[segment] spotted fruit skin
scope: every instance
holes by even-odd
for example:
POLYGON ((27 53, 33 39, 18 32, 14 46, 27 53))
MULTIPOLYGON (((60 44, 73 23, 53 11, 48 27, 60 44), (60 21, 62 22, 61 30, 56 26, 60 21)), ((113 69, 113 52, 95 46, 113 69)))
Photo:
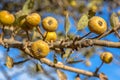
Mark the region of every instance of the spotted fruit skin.
POLYGON ((56 41, 57 40, 57 36, 56 32, 46 32, 44 33, 45 41, 51 42, 52 41, 56 41))
POLYGON ((31 46, 32 52, 35 57, 39 58, 43 58, 47 56, 50 51, 49 46, 47 43, 41 40, 36 41, 31 44, 31 46))
POLYGON ((26 22, 29 23, 27 24, 31 26, 35 26, 39 25, 39 24, 41 20, 41 18, 39 14, 37 13, 33 13, 31 14, 26 17, 26 22))
POLYGON ((14 15, 9 13, 8 11, 2 10, 4 11, 0 11, 0 23, 2 23, 4 25, 10 25, 14 23, 15 19, 14 15))
POLYGON ((112 53, 108 52, 103 52, 100 56, 100 57, 103 62, 108 64, 112 62, 113 58, 113 57, 112 53))
POLYGON ((49 17, 44 18, 42 22, 42 26, 45 30, 49 32, 53 32, 56 31, 57 27, 58 27, 58 23, 56 19, 52 17, 48 16, 49 17))
POLYGON ((88 28, 89 28, 91 32, 98 34, 104 34, 102 33, 106 32, 107 28, 107 24, 105 20, 102 18, 97 16, 93 16, 92 19, 91 17, 88 23, 88 28))

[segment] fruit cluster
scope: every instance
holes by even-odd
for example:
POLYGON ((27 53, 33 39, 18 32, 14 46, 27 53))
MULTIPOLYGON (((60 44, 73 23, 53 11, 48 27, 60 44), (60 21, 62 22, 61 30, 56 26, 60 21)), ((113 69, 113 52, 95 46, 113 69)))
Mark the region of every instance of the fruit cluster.
POLYGON ((56 19, 52 17, 48 17, 44 18, 42 22, 42 27, 47 31, 44 33, 45 41, 50 41, 48 42, 55 41, 56 41, 57 37, 57 36, 56 32, 55 32, 58 26, 58 23, 56 19))
MULTIPOLYGON (((46 41, 39 40, 34 42, 33 43, 31 46, 32 51, 34 56, 38 58, 43 58, 47 56, 50 50, 49 49, 49 45, 44 41, 52 42, 50 41, 56 41, 57 37, 57 36, 56 32, 55 32, 58 26, 58 23, 56 19, 52 17, 47 17, 45 18, 44 18, 42 22, 42 26, 46 31, 44 34, 44 40, 46 41)), ((29 19, 30 23, 33 23, 31 21, 33 20, 30 21, 29 19)))
MULTIPOLYGON (((58 23, 56 19, 52 17, 49 16, 45 18, 42 20, 42 26, 44 30, 45 28, 45 31, 43 37, 44 35, 43 39, 44 38, 43 40, 38 40, 32 43, 31 48, 32 51, 34 56, 38 58, 42 58, 47 56, 50 50, 49 51, 49 46, 46 42, 46 41, 51 42, 51 41, 55 41, 57 40, 57 36, 56 32, 55 32, 58 26, 58 23)), ((2 10, 1 12, 0 10, 0 22, 2 25, 6 25, 8 26, 13 25, 13 23, 19 22, 17 23, 18 25, 16 26, 20 26, 21 29, 26 31, 33 30, 33 28, 37 27, 40 23, 41 21, 41 16, 37 13, 31 13, 22 18, 18 19, 16 18, 16 14, 15 16, 6 10, 2 10)))
MULTIPOLYGON (((49 46, 47 43, 48 42, 52 42, 57 40, 57 35, 55 31, 57 30, 58 24, 57 20, 54 18, 49 16, 45 18, 42 21, 42 26, 45 31, 43 37, 44 35, 43 39, 44 38, 43 40, 39 40, 35 41, 31 44, 31 48, 33 55, 37 58, 43 58, 47 56, 50 51, 49 46)), ((26 30, 26 31, 31 30, 35 27, 39 25, 41 21, 41 16, 37 13, 32 13, 28 15, 24 18, 19 21, 19 27, 20 25, 21 29, 26 30)), ((91 32, 98 34, 104 34, 102 33, 106 32, 107 28, 107 24, 103 18, 97 16, 93 16, 93 17, 89 19, 88 25, 88 29, 89 28, 91 32)), ((16 21, 14 15, 9 12, 5 10, 1 10, 3 11, 0 11, 0 23, 4 25, 11 25, 16 21)), ((110 63, 111 62, 113 58, 112 54, 108 52, 105 52, 101 54, 100 57, 102 61, 106 63, 110 63)))

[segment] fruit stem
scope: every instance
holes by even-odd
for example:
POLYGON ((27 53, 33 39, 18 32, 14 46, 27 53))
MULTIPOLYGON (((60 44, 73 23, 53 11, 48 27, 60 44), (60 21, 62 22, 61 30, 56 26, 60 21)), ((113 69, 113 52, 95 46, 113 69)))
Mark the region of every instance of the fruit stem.
POLYGON ((81 37, 80 38, 79 40, 82 40, 86 37, 92 33, 93 32, 90 32, 81 37))
POLYGON ((115 33, 118 37, 120 40, 120 36, 117 30, 114 30, 115 33))
POLYGON ((41 31, 39 26, 36 27, 38 31, 44 40, 44 37, 41 31))
POLYGON ((2 31, 2 41, 4 39, 5 27, 3 24, 2 31))
POLYGON ((95 73, 96 75, 104 63, 103 60, 102 62, 98 68, 96 69, 95 73))
POLYGON ((83 38, 91 34, 93 32, 90 32, 81 37, 82 38, 83 38))
POLYGON ((14 40, 15 35, 13 26, 12 25, 11 36, 10 34, 11 38, 12 39, 14 40))
POLYGON ((29 42, 31 40, 29 34, 29 32, 27 30, 26 32, 29 42))
POLYGON ((46 32, 46 34, 43 39, 43 42, 45 40, 48 34, 48 32, 46 32))

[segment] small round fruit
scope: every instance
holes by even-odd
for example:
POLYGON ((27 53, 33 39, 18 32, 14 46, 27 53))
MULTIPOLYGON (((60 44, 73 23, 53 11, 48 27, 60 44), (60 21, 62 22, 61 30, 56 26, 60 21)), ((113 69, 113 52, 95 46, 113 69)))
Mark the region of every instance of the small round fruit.
POLYGON ((73 1, 70 1, 70 5, 73 7, 76 7, 77 6, 77 2, 75 0, 71 0, 73 1))
POLYGON ((48 17, 44 18, 42 22, 42 26, 45 30, 49 32, 53 32, 57 29, 58 25, 58 23, 56 19, 52 17, 48 17))
POLYGON ((9 13, 10 12, 4 10, 0 12, 0 22, 5 25, 10 25, 14 23, 15 19, 14 15, 9 13))
POLYGON ((26 21, 28 24, 29 25, 35 26, 39 25, 39 24, 41 20, 41 18, 39 14, 37 13, 33 13, 31 14, 26 17, 26 21))
POLYGON ((99 9, 98 8, 96 5, 92 5, 94 6, 91 6, 91 10, 94 12, 95 12, 99 9))
POLYGON ((5 14, 9 14, 9 12, 5 10, 1 10, 3 11, 0 11, 0 16, 3 16, 5 14))
POLYGON ((49 47, 47 43, 41 40, 40 40, 33 42, 31 46, 32 52, 35 57, 39 58, 43 58, 47 56, 50 51, 49 47))
POLYGON ((103 52, 100 56, 101 60, 106 63, 108 64, 113 60, 113 56, 112 53, 108 52, 103 52))
POLYGON ((57 36, 56 32, 46 32, 44 33, 45 39, 45 41, 50 41, 48 42, 55 41, 57 40, 57 36))
POLYGON ((106 22, 103 18, 96 16, 95 16, 91 18, 90 19, 88 23, 88 26, 91 32, 93 32, 97 34, 104 34, 102 33, 106 32, 107 28, 107 23, 106 22))

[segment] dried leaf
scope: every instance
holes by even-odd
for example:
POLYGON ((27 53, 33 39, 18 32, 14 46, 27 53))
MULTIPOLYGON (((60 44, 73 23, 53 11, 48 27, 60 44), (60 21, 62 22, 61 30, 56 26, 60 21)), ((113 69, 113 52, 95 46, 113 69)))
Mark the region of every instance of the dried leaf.
POLYGON ((58 63, 56 55, 54 55, 54 62, 56 65, 57 61, 58 63))
POLYGON ((6 59, 6 65, 8 68, 12 68, 13 66, 13 59, 9 56, 7 56, 6 59))
POLYGON ((65 26, 64 24, 65 31, 66 37, 70 29, 70 25, 68 13, 67 14, 65 20, 65 26))
POLYGON ((66 48, 65 53, 62 58, 69 58, 71 53, 72 53, 71 49, 67 49, 66 48))
POLYGON ((78 22, 77 26, 77 30, 83 30, 86 26, 87 28, 88 22, 88 15, 84 14, 85 15, 82 15, 78 22))
POLYGON ((67 58, 67 63, 72 64, 74 62, 74 58, 69 58, 68 60, 67 58))
POLYGON ((91 64, 90 60, 86 60, 85 63, 86 66, 91 66, 91 64))
POLYGON ((57 68, 57 72, 59 79, 60 80, 67 80, 67 76, 63 73, 65 72, 63 72, 58 69, 57 68))
POLYGON ((39 64, 36 64, 36 71, 41 73, 45 72, 44 71, 43 67, 39 64))
POLYGON ((116 13, 114 12, 113 12, 110 18, 110 23, 112 28, 116 27, 119 23, 119 19, 116 13))
POLYGON ((100 73, 99 76, 100 80, 108 80, 107 76, 103 73, 100 73))

